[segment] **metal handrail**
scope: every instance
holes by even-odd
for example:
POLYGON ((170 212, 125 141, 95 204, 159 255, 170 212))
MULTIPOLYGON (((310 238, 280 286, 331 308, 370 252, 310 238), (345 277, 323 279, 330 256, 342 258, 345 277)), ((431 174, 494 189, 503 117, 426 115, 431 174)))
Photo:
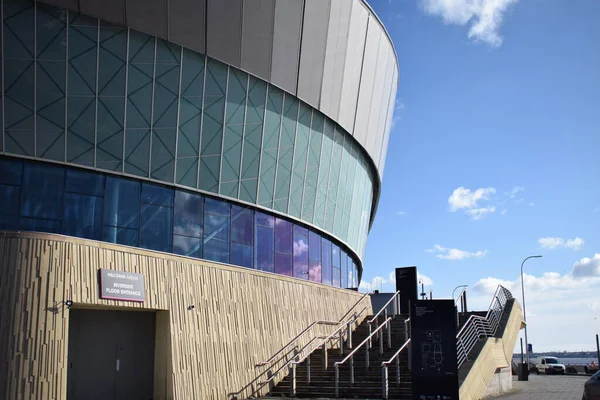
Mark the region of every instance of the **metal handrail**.
POLYGON ((459 294, 458 298, 457 296, 454 303, 456 305, 458 301, 463 295, 467 290, 467 289, 468 288, 464 287, 459 294))
MULTIPOLYGON (((253 386, 262 376, 269 372, 271 367, 275 364, 280 362, 289 354, 293 345, 297 346, 292 350, 296 351, 294 357, 286 362, 272 374, 268 380, 259 382, 260 386, 252 390, 249 396, 252 396, 268 383, 274 379, 280 371, 287 367, 311 344, 316 340, 326 338, 323 335, 314 337, 298 351, 297 347, 299 339, 317 325, 336 325, 343 324, 347 316, 366 298, 372 293, 367 291, 338 321, 316 321, 312 323, 267 360, 255 365, 255 368, 263 367, 269 365, 270 367, 265 369, 261 372, 249 383, 237 392, 228 393, 228 398, 235 399, 242 393, 253 386), (286 353, 283 357, 278 358, 282 353, 286 353)), ((367 307, 365 306, 358 315, 362 314, 367 307)))
POLYGON ((349 348, 352 348, 352 332, 351 327, 363 312, 369 308, 365 307, 358 313, 356 313, 327 337, 320 337, 324 340, 314 345, 312 349, 303 355, 298 357, 287 365, 291 365, 290 370, 291 381, 290 388, 290 396, 296 396, 296 370, 297 366, 307 360, 307 383, 310 384, 311 380, 311 368, 310 357, 314 352, 320 348, 323 348, 323 366, 326 371, 327 369, 328 360, 327 351, 327 342, 339 335, 339 344, 340 354, 343 354, 344 332, 343 334, 344 329, 347 329, 347 339, 349 348))
POLYGON ((468 355, 475 346, 481 337, 490 337, 495 336, 501 320, 504 311, 509 300, 513 299, 512 293, 502 286, 499 285, 490 304, 486 317, 471 315, 456 336, 457 342, 457 364, 459 369, 465 361, 468 361, 468 355))
POLYGON ((399 356, 405 348, 409 348, 411 341, 410 337, 407 340, 393 356, 387 361, 382 362, 382 399, 388 399, 389 395, 388 369, 388 366, 396 359, 396 387, 399 387, 400 381, 400 371, 399 356))
MULTIPOLYGON (((388 326, 388 348, 391 348, 391 330, 388 325, 391 324, 392 317, 388 317, 382 325, 381 325, 358 345, 355 349, 342 360, 334 363, 335 373, 335 397, 338 398, 339 396, 339 366, 344 364, 347 360, 351 359, 350 366, 350 383, 354 385, 354 367, 353 358, 355 353, 362 347, 367 343, 369 343, 372 336, 379 332, 384 326, 388 326)), ((368 369, 370 365, 369 352, 370 346, 365 346, 366 354, 366 368, 368 369)), ((383 337, 380 336, 380 354, 383 354, 383 337)))
POLYGON ((255 365, 255 368, 270 364, 277 358, 277 356, 283 352, 298 340, 301 336, 317 325, 338 325, 340 322, 323 320, 319 320, 312 323, 289 342, 277 352, 269 359, 265 361, 255 365))
MULTIPOLYGON (((399 309, 400 291, 398 290, 386 303, 367 323, 368 324, 369 334, 370 336, 372 329, 372 323, 375 322, 377 327, 379 323, 378 318, 383 311, 384 314, 384 319, 387 319, 388 313, 387 308, 392 301, 396 300, 397 311, 399 314, 399 309)), ((369 346, 372 346, 372 341, 373 340, 369 341, 369 346)))

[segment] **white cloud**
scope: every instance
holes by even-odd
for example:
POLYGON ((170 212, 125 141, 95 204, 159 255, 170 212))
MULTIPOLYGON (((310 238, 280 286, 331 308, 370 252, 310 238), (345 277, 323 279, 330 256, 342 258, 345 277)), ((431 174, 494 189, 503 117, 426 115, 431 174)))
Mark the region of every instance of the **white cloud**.
MULTIPOLYGON (((525 292, 529 340, 537 351, 558 351, 565 350, 578 351, 595 349, 594 342, 589 340, 589 332, 594 329, 594 317, 598 317, 597 312, 600 308, 600 301, 594 300, 600 290, 600 254, 596 254, 591 258, 583 258, 575 263, 569 273, 545 272, 538 276, 523 274, 525 292), (550 330, 553 335, 547 335, 550 330)), ((469 298, 470 309, 487 309, 492 295, 499 284, 507 288, 521 304, 521 278, 519 274, 513 281, 494 277, 482 278, 472 286, 472 294, 469 298)))
POLYGON ((574 250, 579 250, 586 243, 582 238, 576 237, 572 239, 568 239, 566 240, 562 238, 558 237, 543 237, 539 239, 538 238, 538 242, 542 248, 551 249, 555 248, 560 247, 568 248, 574 250))
POLYGON ((448 202, 451 212, 462 211, 471 217, 471 219, 477 220, 482 218, 488 214, 496 211, 496 207, 492 205, 488 205, 480 204, 490 200, 491 197, 496 193, 496 189, 492 187, 484 188, 473 190, 463 187, 459 187, 453 191, 451 195, 448 198, 448 202))
POLYGON ((517 194, 525 190, 524 188, 519 186, 515 186, 510 192, 505 192, 506 195, 511 198, 515 198, 517 194))
POLYGON ((523 202, 524 200, 524 198, 520 198, 517 200, 515 200, 515 203, 519 204, 523 202))
POLYGON ((437 16, 442 18, 446 24, 451 24, 463 26, 469 25, 468 37, 477 42, 483 42, 495 47, 502 45, 502 39, 498 32, 504 16, 511 5, 516 4, 519 0, 421 0, 421 5, 427 14, 437 16))
POLYGON ((459 187, 452 192, 448 199, 451 211, 455 211, 464 209, 468 209, 477 207, 479 201, 484 200, 489 200, 490 196, 496 193, 496 189, 492 187, 488 188, 480 188, 473 191, 463 187, 459 187))
POLYGON ((585 257, 575 263, 573 267, 572 274, 575 278, 592 277, 600 277, 600 254, 594 254, 593 258, 589 258, 585 257))
POLYGON ((401 99, 400 98, 396 98, 395 103, 394 112, 391 125, 391 129, 395 129, 394 128, 404 116, 406 112, 407 108, 407 106, 405 102, 401 99))
POLYGON ((404 211, 399 211, 395 214, 399 216, 404 216, 408 215, 408 213, 404 211))
POLYGON ((474 208, 466 210, 465 213, 470 216, 473 220, 478 220, 482 218, 488 214, 488 213, 492 213, 496 211, 496 209, 493 205, 488 207, 474 208))
POLYGON ((534 202, 530 202, 528 203, 529 207, 532 207, 536 204, 534 202))
POLYGON ((501 215, 505 215, 507 212, 506 208, 505 210, 504 208, 501 212, 501 215))
POLYGON ((485 256, 488 250, 482 251, 471 252, 454 248, 445 248, 437 244, 435 244, 431 249, 427 249, 426 252, 431 253, 436 253, 436 258, 440 259, 449 260, 462 260, 470 258, 479 258, 485 256))
POLYGON ((419 272, 417 272, 417 281, 423 280, 423 284, 426 286, 433 286, 434 284, 433 280, 429 277, 419 272))

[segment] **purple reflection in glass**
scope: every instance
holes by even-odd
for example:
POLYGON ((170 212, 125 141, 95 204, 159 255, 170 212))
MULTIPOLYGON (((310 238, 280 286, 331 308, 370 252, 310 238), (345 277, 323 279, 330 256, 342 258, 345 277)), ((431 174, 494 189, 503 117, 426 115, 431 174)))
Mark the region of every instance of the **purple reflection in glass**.
POLYGON ((256 228, 255 264, 257 269, 270 272, 274 272, 274 229, 267 227, 258 225, 256 228))
POLYGON ((233 205, 232 207, 231 234, 232 243, 240 244, 249 246, 253 246, 253 211, 249 209, 233 205))
POLYGON ((322 243, 322 283, 331 285, 332 281, 332 275, 331 252, 331 242, 323 238, 322 243))
POLYGON ((275 255, 275 272, 283 275, 292 276, 292 258, 291 254, 284 254, 276 252, 275 255))
MULTIPOLYGON (((309 259, 312 260, 316 260, 320 261, 321 259, 321 237, 317 234, 311 231, 309 233, 309 259)), ((320 277, 319 280, 320 282, 320 277)))
POLYGON ((332 269, 333 273, 332 280, 332 285, 336 287, 340 287, 340 280, 341 276, 340 269, 338 268, 334 268, 332 269))
POLYGON ((290 222, 277 218, 275 220, 275 251, 282 253, 288 254, 292 254, 292 225, 290 222))
POLYGON ((267 226, 272 228, 275 226, 274 217, 270 215, 257 211, 255 212, 256 218, 256 224, 258 225, 267 226))
POLYGON ((303 279, 308 279, 308 229, 295 225, 294 224, 293 231, 293 268, 295 277, 303 279))
POLYGON ((322 273, 321 262, 318 260, 310 260, 309 263, 309 280, 315 282, 321 282, 321 271, 322 273))

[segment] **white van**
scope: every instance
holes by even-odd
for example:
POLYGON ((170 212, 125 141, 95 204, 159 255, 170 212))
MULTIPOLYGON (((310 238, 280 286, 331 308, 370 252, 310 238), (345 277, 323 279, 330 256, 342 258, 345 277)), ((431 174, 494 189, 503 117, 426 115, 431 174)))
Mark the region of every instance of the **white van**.
POLYGON ((561 363, 559 359, 555 357, 540 357, 536 363, 536 373, 538 374, 542 373, 547 375, 554 374, 560 374, 564 375, 566 372, 565 366, 561 363))

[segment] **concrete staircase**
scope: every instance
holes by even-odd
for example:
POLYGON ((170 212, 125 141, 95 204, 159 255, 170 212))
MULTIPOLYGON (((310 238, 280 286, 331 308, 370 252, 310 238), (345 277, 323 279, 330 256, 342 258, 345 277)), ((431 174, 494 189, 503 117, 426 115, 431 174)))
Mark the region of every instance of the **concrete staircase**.
MULTIPOLYGON (((369 351, 370 367, 366 367, 366 344, 354 354, 354 384, 350 379, 350 360, 339 367, 339 398, 358 399, 382 399, 382 362, 389 360, 406 341, 405 322, 407 316, 397 315, 391 320, 391 347, 388 347, 386 329, 382 329, 380 337, 384 340, 384 352, 380 355, 380 347, 378 339, 373 336, 372 347, 369 351)), ((339 348, 329 349, 327 355, 327 369, 323 365, 324 353, 320 348, 310 356, 310 383, 308 383, 307 360, 297 366, 296 371, 296 398, 335 398, 335 363, 342 360, 361 344, 369 335, 368 322, 373 316, 369 316, 356 329, 353 333, 353 350, 345 347, 342 355, 339 348)), ((400 376, 400 384, 396 384, 396 361, 389 365, 389 399, 411 399, 411 377, 408 368, 408 351, 404 350, 399 356, 400 376)), ((291 377, 289 374, 266 395, 270 398, 278 398, 291 397, 291 377)), ((384 321, 383 317, 379 317, 379 324, 384 321)))

